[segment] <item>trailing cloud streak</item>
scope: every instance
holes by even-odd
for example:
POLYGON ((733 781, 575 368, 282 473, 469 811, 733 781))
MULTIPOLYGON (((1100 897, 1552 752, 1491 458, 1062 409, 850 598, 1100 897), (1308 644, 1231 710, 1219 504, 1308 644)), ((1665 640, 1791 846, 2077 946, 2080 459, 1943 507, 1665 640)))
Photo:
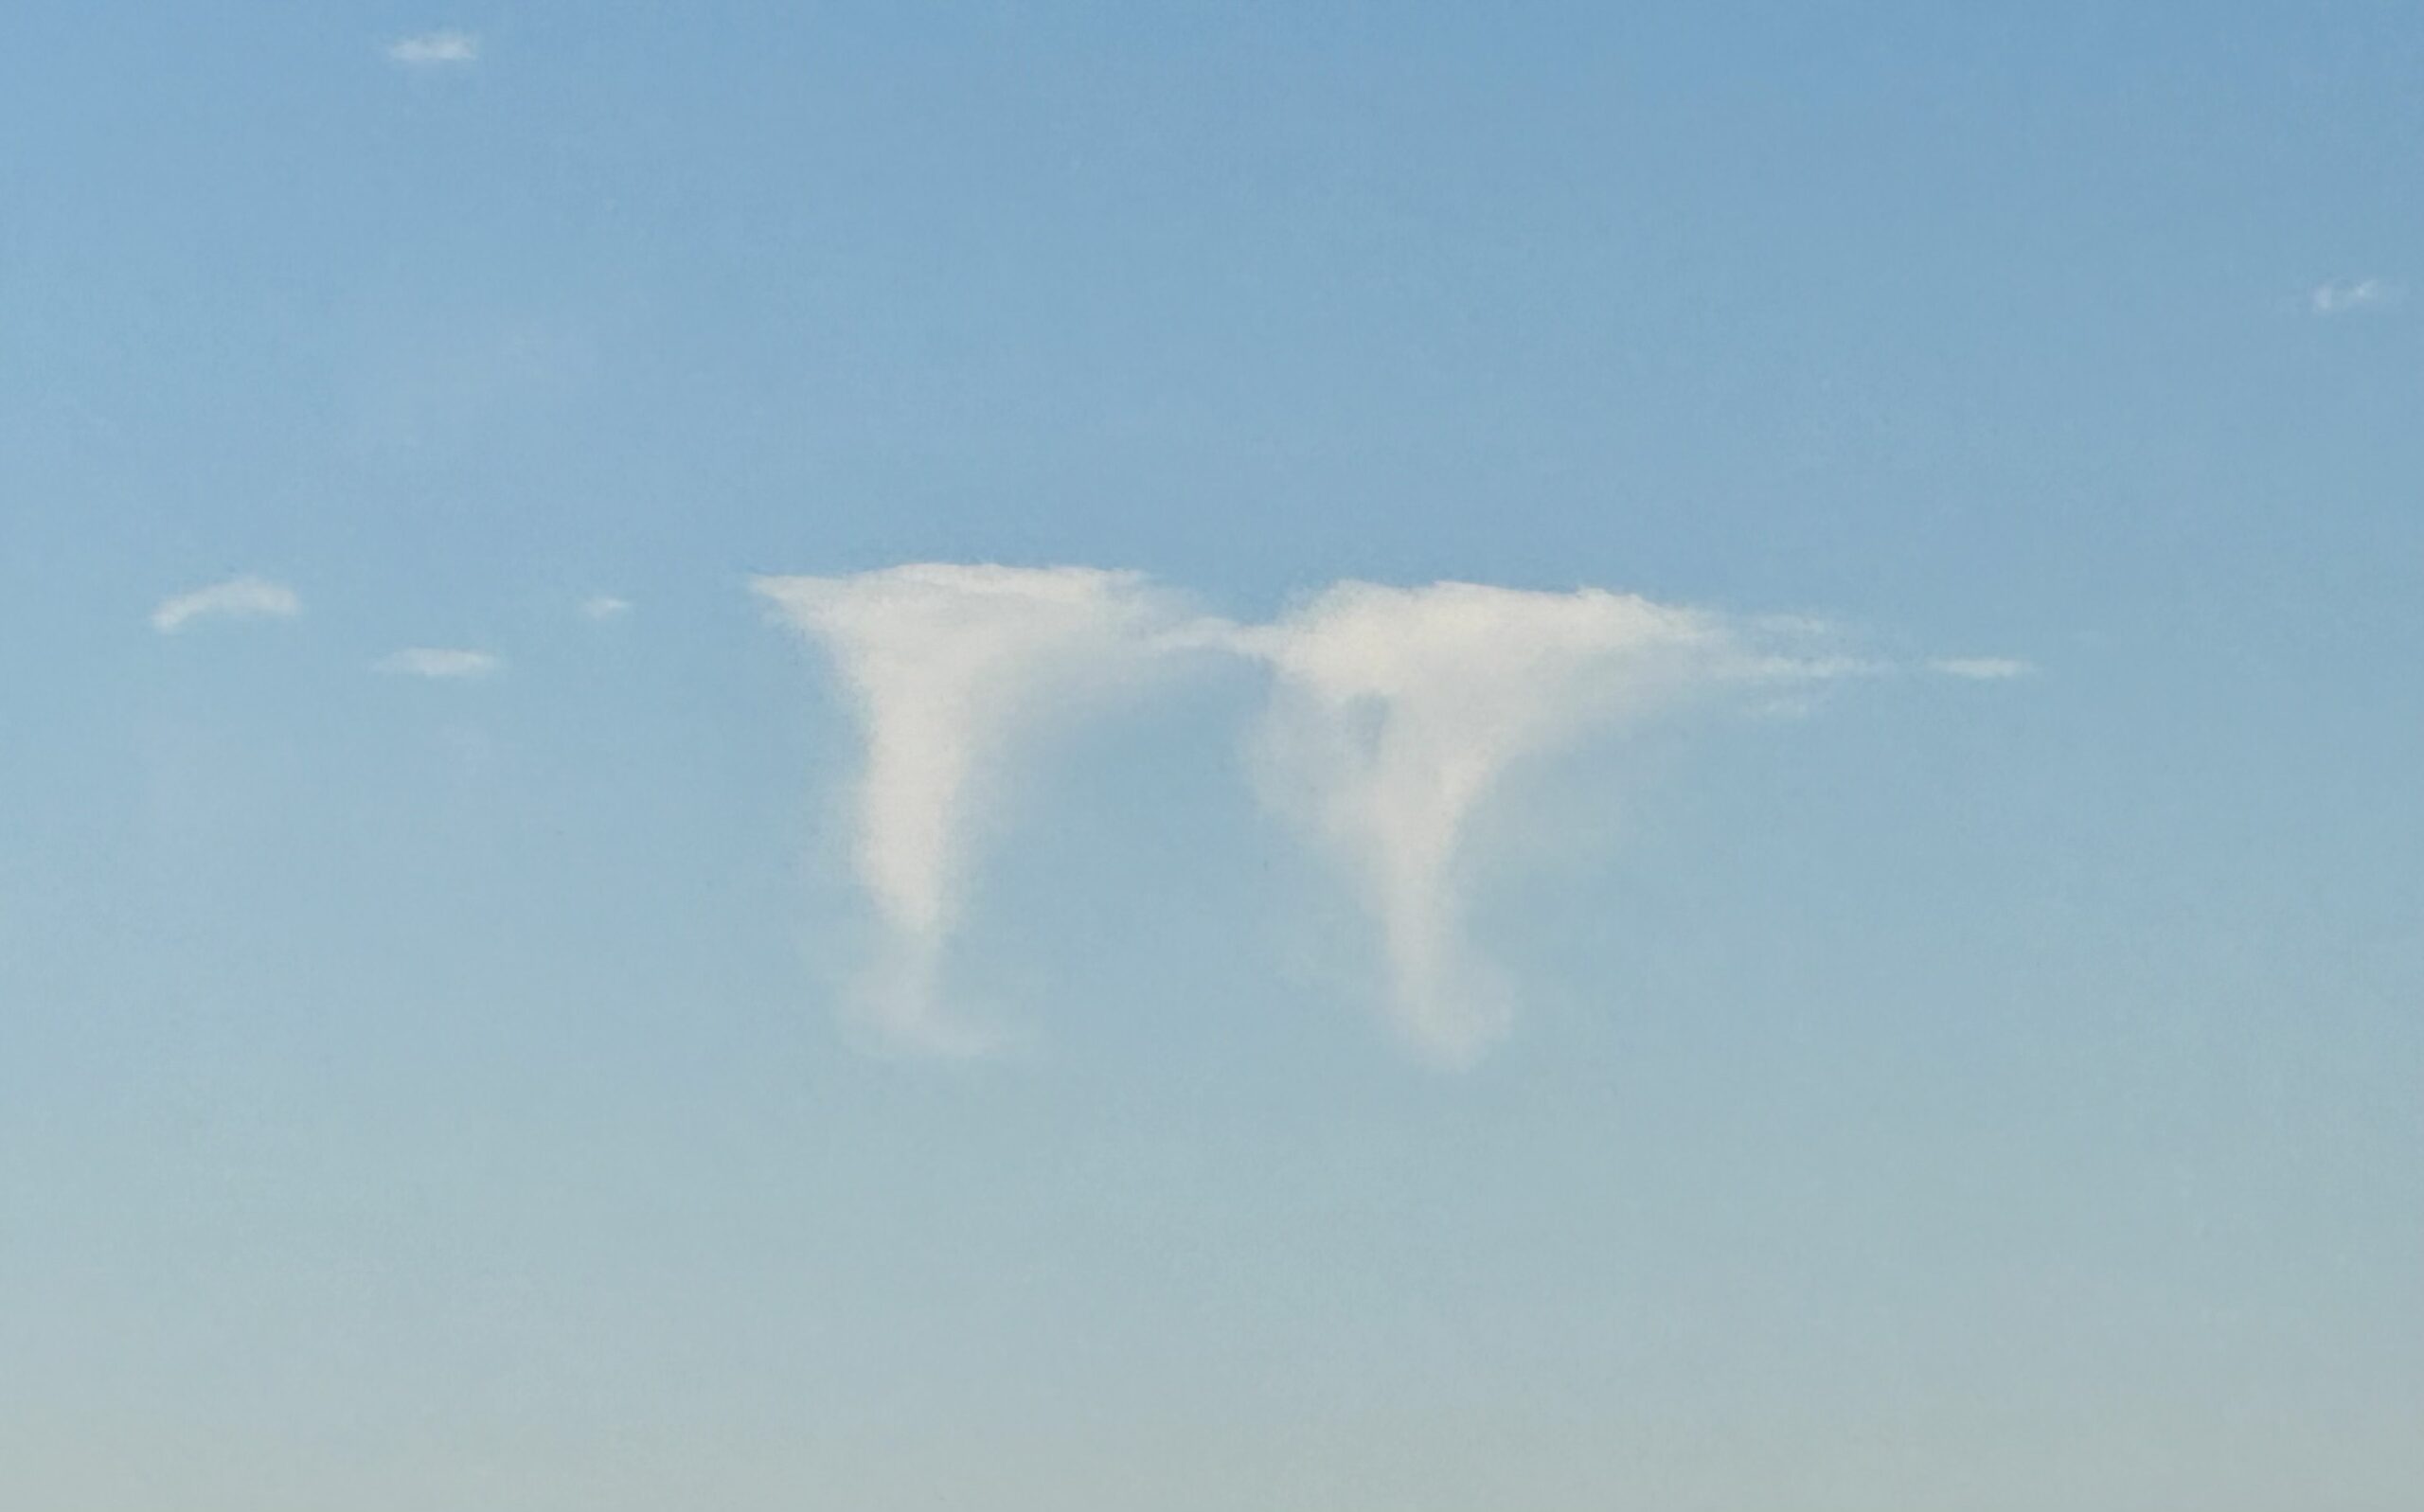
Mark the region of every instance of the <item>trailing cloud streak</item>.
POLYGON ((957 922, 972 829, 1021 744, 1136 680, 1172 650, 1219 642, 1224 627, 1185 618, 1177 601, 1135 574, 1077 567, 1035 569, 985 565, 912 564, 847 578, 766 577, 752 585, 792 627, 830 655, 853 697, 865 743, 864 765, 854 794, 854 867, 892 936, 893 953, 866 982, 860 1007, 879 1031, 903 1047, 958 1054, 985 1049, 989 1034, 944 1012, 936 996, 939 961, 957 922))
POLYGON ((297 595, 286 585, 245 575, 167 598, 152 612, 150 624, 162 634, 177 634, 197 620, 215 618, 242 619, 292 619, 302 612, 297 595))
POLYGON ((2005 681, 2032 676, 2037 668, 2025 660, 2004 657, 1947 657, 1934 659, 1927 664, 1928 669, 1938 674, 1967 681, 1983 682, 2005 681))
POLYGON ((2310 292, 2309 306, 2316 314, 2328 317, 2379 307, 2394 306, 2401 301, 2405 292, 2400 286, 2377 277, 2368 277, 2356 280, 2326 282, 2310 292))
POLYGON ((477 680, 494 676, 503 670, 504 663, 501 657, 483 650, 442 648, 410 648, 394 652, 374 664, 374 670, 387 674, 439 681, 477 680))
POLYGON ((386 54, 391 61, 405 67, 420 69, 468 66, 477 62, 480 56, 480 42, 476 35, 454 29, 444 29, 397 39, 386 47, 386 54))
POLYGON ((1453 582, 1414 589, 1342 582, 1273 625, 1242 632, 1242 644, 1270 662, 1275 684, 1259 747, 1266 797, 1341 865, 1374 916, 1381 934, 1394 1023, 1417 1050, 1445 1064, 1467 1063, 1506 1029, 1512 1003, 1464 941, 1461 863, 1470 820, 1520 760, 1552 753, 1594 730, 1642 720, 1719 686, 1770 685, 1869 669, 1863 663, 1798 658, 1772 643, 1813 636, 1814 626, 1749 626, 1713 614, 1592 589, 1557 595, 1453 582))

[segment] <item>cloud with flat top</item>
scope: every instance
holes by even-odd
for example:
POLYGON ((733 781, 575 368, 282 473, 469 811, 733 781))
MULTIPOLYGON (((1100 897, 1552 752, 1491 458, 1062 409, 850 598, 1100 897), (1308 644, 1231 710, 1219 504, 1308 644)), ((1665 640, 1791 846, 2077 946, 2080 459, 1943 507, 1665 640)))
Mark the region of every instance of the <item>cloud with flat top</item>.
POLYGON ((171 596, 156 606, 149 620, 154 630, 163 634, 179 634, 197 621, 212 619, 248 620, 294 618, 301 614, 301 600, 292 588, 254 576, 241 576, 171 596))
POLYGON ((1470 945, 1465 927, 1471 823, 1524 764, 1561 753, 1591 737, 1643 723, 1733 692, 1773 700, 1780 690, 1878 670, 1876 665, 1821 652, 1823 628, 1805 621, 1754 621, 1595 589, 1548 593, 1449 581, 1414 589, 1344 581, 1272 624, 1241 632, 1244 647, 1269 664, 1274 685, 1255 746, 1259 788, 1268 805, 1333 862, 1378 926, 1390 1023, 1409 1047, 1441 1065, 1468 1064, 1508 1029, 1515 1002, 1500 972, 1470 945))
POLYGON ((479 61, 481 50, 477 35, 456 29, 447 28, 399 38, 389 44, 385 50, 390 61, 407 68, 437 68, 468 66, 479 61))
POLYGON ((997 1040, 996 1032, 943 1009, 937 992, 942 958, 957 926, 979 821, 999 802, 1012 757, 1043 735, 1098 708, 1107 697, 1149 680, 1180 649, 1217 639, 1171 595, 1133 573, 1078 567, 1029 568, 926 563, 840 577, 760 577, 752 585, 786 625, 829 656, 848 691, 864 742, 864 763, 851 796, 852 865, 890 936, 888 955, 860 983, 857 1015, 895 1046, 950 1054, 982 1052, 997 1040))
MULTIPOLYGON (((1043 736, 1105 705, 1109 695, 1150 686, 1194 653, 1241 660, 1268 674, 1269 698, 1247 747, 1258 797, 1329 863, 1372 921, 1387 1023, 1413 1051, 1441 1066, 1468 1065, 1508 1030, 1516 1005, 1506 977, 1468 938, 1477 820, 1540 764, 1597 739, 1700 710, 1806 713, 1827 686, 1905 668, 1842 652, 1839 634, 1823 620, 1737 615, 1592 588, 1552 593, 1453 581, 1414 588, 1340 581, 1267 624, 1243 626, 1205 614, 1134 572, 920 563, 845 577, 762 577, 751 584, 783 623, 829 657, 848 693, 863 741, 863 761, 849 793, 850 863, 887 935, 887 950, 855 993, 856 1013, 893 1046, 954 1055, 985 1051, 998 1036, 942 1005, 941 967, 962 914, 978 838, 998 812, 1012 764, 1043 736)), ((1925 665, 1931 672, 1982 683, 2027 675, 2030 664, 2003 658, 1946 658, 1925 665)))
POLYGON ((493 653, 476 649, 436 648, 408 648, 392 653, 374 664, 374 669, 386 674, 442 681, 463 681, 484 679, 499 674, 504 668, 503 659, 493 653))
POLYGON ((2396 305, 2403 300, 2406 292, 2402 286, 2378 277, 2326 282, 2309 292, 2308 306, 2315 314, 2326 317, 2396 305))

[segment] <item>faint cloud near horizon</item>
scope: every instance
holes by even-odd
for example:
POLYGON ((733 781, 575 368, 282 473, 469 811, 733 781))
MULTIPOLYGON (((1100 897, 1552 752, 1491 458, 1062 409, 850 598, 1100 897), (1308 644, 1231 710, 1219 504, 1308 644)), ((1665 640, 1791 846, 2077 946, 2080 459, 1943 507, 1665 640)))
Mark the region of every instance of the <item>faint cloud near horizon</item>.
POLYGON ((2023 659, 2005 657, 1952 657, 1933 659, 1927 665, 1929 669, 1941 675, 1970 681, 2003 681, 2033 676, 2039 671, 2035 664, 2023 659))
POLYGON ((630 614, 633 606, 628 599, 610 594, 599 594, 585 599, 580 606, 579 613, 585 618, 594 622, 606 622, 623 617, 630 614))
POLYGON ((480 40, 475 34, 457 29, 445 28, 395 39, 385 48, 386 58, 399 65, 415 68, 458 67, 477 62, 481 55, 480 40))
POLYGON ((289 587, 248 574, 172 596, 159 604, 149 618, 152 629, 163 634, 179 634, 189 623, 202 618, 265 619, 292 619, 301 613, 300 597, 289 587))
POLYGON ((476 649, 431 648, 410 648, 394 652, 374 665, 374 669, 383 673, 434 680, 471 680, 490 677, 504 670, 503 659, 492 653, 476 649))
POLYGON ((2308 295, 2308 307, 2314 314, 2329 317, 2371 308, 2387 308, 2403 302, 2406 292, 2403 286, 2379 277, 2367 277, 2362 279, 2327 281, 2313 289, 2308 295))

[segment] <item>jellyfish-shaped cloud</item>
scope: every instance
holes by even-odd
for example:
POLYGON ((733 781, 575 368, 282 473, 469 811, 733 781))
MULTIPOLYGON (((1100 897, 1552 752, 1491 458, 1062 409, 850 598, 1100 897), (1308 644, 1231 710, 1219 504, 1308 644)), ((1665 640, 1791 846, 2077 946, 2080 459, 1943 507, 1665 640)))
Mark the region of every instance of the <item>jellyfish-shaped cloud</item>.
POLYGON ((1465 941, 1462 862, 1470 823, 1519 761, 1553 753, 1595 730, 1646 719, 1713 689, 1802 680, 1843 672, 1860 664, 1793 655, 1775 645, 1819 634, 1809 624, 1747 624, 1718 614, 1597 590, 1548 593, 1454 582, 1407 588, 1341 582, 1272 625, 1241 632, 1243 644, 1270 662, 1275 686, 1257 746, 1265 797, 1340 866, 1379 926, 1393 1023, 1417 1051, 1446 1065, 1466 1064, 1506 1030, 1512 1000, 1465 941))
POLYGON ((958 918, 973 834, 1021 745, 1143 679, 1175 650, 1219 640, 1221 627, 1188 617, 1179 600, 1133 573, 1075 567, 1033 569, 990 565, 914 564, 846 577, 764 577, 752 584, 792 628, 829 653, 851 694, 864 740, 864 762, 854 792, 853 866, 890 935, 890 955, 865 979, 858 1008, 882 1037, 900 1047, 962 1054, 986 1049, 992 1033, 944 1009, 937 995, 937 971, 958 918))
MULTIPOLYGON (((761 577, 753 586, 796 631, 829 654, 852 697, 865 748, 852 799, 852 865, 890 940, 857 998, 861 1014, 894 1046, 953 1053, 983 1050, 993 1037, 942 1005, 936 978, 958 922, 975 837, 998 809, 1007 770, 1036 738, 1197 650, 1246 657, 1267 669, 1271 693, 1251 746, 1262 799, 1334 864, 1376 925, 1390 1023, 1416 1052, 1447 1066, 1470 1062, 1507 1028, 1513 999, 1464 929, 1475 819, 1531 760, 1557 755, 1594 735, 1725 702, 1750 712, 1802 711, 1827 681, 1910 669, 1837 653, 1823 621, 1732 615, 1595 589, 1550 593, 1451 581, 1416 589, 1341 581, 1270 623, 1247 628, 1202 615, 1137 574, 1096 569, 917 564, 845 577, 761 577)), ((2005 657, 1925 663, 1942 675, 1987 682, 2026 675, 2031 665, 2005 657)))

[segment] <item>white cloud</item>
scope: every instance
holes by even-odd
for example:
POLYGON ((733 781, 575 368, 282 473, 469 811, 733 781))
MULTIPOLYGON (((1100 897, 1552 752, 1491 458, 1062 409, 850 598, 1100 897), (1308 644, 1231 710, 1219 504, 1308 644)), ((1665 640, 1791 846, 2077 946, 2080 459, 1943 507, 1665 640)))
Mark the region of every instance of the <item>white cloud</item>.
POLYGON ((2362 279, 2326 282, 2311 290, 2308 306, 2317 315, 2331 316, 2369 308, 2392 306, 2403 301, 2405 291, 2401 286, 2377 277, 2367 277, 2362 279))
POLYGON ((633 607, 629 600, 611 595, 598 595, 588 598, 580 606, 580 614, 593 621, 602 622, 621 617, 629 614, 633 607))
POLYGON ((763 577, 752 584, 793 629, 829 654, 850 691, 864 738, 864 764, 854 792, 854 868, 891 935, 892 954, 864 982, 858 1010, 885 1038, 901 1047, 962 1054, 985 1050, 993 1035, 943 1008, 937 996, 939 963, 959 918, 973 828, 998 797, 1007 760, 1038 735, 1141 679, 1169 652, 1220 641, 1224 627, 1188 618, 1178 601, 1135 574, 1075 567, 1030 569, 987 565, 912 564, 848 577, 763 577))
POLYGON ((473 649, 429 648, 409 648, 393 653, 375 664, 375 669, 383 673, 437 680, 472 680, 490 677, 503 671, 504 660, 493 653, 473 649))
MULTIPOLYGON (((1898 673, 1898 665, 1842 653, 1831 626, 1805 618, 1734 616, 1593 589, 1553 594, 1453 582, 1415 589, 1343 581, 1270 624, 1247 628, 1200 615, 1135 573, 917 563, 847 577, 764 577, 751 584, 791 629, 829 655, 848 690, 864 741, 863 767, 850 792, 851 864, 887 934, 887 949, 860 983, 856 1013, 895 1046, 960 1055, 987 1049, 996 1036, 940 1000, 941 963, 958 924, 976 838, 998 812, 1007 770, 1043 735, 1167 669, 1181 651, 1208 650, 1253 659, 1272 675, 1271 696, 1252 747, 1260 797, 1338 867, 1378 928, 1390 1023, 1415 1050, 1446 1066, 1470 1062, 1507 1028, 1514 998, 1465 936, 1474 821, 1527 765, 1601 734, 1720 702, 1747 715, 1806 713, 1829 683, 1898 673)), ((2030 664, 2001 658, 1947 658, 1923 664, 1937 674, 1988 682, 2029 674, 2030 664)))
POLYGON ((1761 690, 1880 670, 1872 662, 1791 654, 1824 631, 1807 621, 1752 622, 1596 590, 1546 594, 1456 582, 1411 589, 1346 581, 1270 626, 1240 632, 1242 645, 1268 660, 1276 681, 1257 748, 1264 797, 1342 867, 1378 922, 1395 1025, 1417 1051, 1446 1065, 1468 1063, 1506 1028, 1513 1000, 1464 939, 1465 853, 1470 822, 1520 761, 1554 754, 1593 731, 1645 720, 1722 687, 1761 690))
POLYGON ((446 28, 401 38, 389 44, 385 53, 391 61, 407 67, 423 68, 468 66, 480 58, 480 42, 476 35, 457 29, 446 28))
POLYGON ((196 619, 218 617, 238 619, 294 618, 301 613, 300 599, 291 588, 256 577, 241 576, 164 599, 150 617, 152 628, 163 634, 176 634, 196 619))
POLYGON ((1955 657, 1934 659, 1927 664, 1930 670, 1945 676, 1972 681, 2003 681, 2032 676, 2038 671, 2034 664, 2021 659, 1998 657, 1955 657))

